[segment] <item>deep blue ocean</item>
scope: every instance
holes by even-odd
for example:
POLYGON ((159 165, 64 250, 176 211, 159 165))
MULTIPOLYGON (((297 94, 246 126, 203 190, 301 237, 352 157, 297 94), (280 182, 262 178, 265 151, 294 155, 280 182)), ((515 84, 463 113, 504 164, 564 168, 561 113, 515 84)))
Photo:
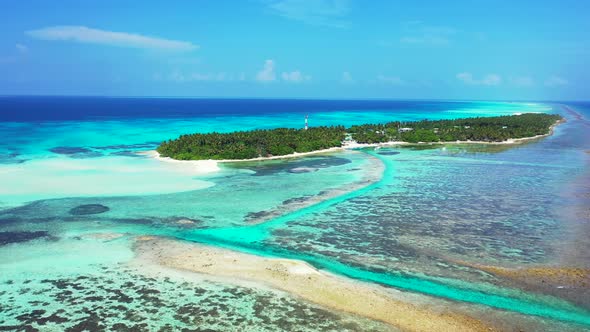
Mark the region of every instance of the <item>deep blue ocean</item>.
MULTIPOLYGON (((88 120, 126 118, 174 118, 264 115, 280 113, 295 113, 300 114, 330 112, 362 111, 367 112, 408 113, 427 118, 444 111, 487 108, 491 112, 500 107, 518 109, 522 105, 530 105, 530 102, 522 103, 470 101, 398 100, 314 100, 292 99, 209 99, 109 97, 8 96, 0 98, 0 121, 43 121, 88 120)), ((590 110, 590 102, 568 102, 569 105, 578 106, 583 110, 590 110)), ((553 104, 562 102, 548 102, 553 104)))

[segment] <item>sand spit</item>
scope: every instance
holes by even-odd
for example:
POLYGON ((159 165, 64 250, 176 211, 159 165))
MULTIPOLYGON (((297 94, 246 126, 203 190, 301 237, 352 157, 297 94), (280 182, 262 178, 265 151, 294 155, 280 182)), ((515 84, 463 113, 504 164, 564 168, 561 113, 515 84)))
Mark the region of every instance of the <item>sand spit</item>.
POLYGON ((385 166, 381 160, 371 155, 366 156, 369 165, 363 167, 364 173, 363 177, 359 180, 344 186, 325 190, 316 195, 293 200, 282 204, 274 208, 256 213, 251 217, 246 219, 246 223, 252 225, 262 223, 293 211, 299 210, 326 200, 346 194, 366 187, 380 181, 382 178, 385 166))
POLYGON ((221 279, 238 283, 248 282, 285 291, 306 300, 325 307, 354 314, 383 322, 407 331, 488 331, 493 330, 482 322, 466 315, 443 311, 439 308, 430 308, 424 305, 414 305, 394 298, 391 291, 376 285, 371 285, 339 277, 316 269, 305 262, 294 260, 267 258, 199 244, 181 242, 170 239, 151 237, 138 237, 135 246, 136 255, 135 262, 139 266, 152 264, 207 275, 214 279, 221 279))

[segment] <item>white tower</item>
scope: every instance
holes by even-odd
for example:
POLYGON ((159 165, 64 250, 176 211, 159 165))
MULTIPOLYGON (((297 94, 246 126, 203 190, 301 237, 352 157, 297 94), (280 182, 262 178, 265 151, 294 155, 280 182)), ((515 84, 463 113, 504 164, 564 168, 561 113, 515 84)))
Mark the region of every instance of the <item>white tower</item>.
POLYGON ((306 113, 305 120, 305 125, 304 129, 307 130, 308 128, 308 116, 306 113))

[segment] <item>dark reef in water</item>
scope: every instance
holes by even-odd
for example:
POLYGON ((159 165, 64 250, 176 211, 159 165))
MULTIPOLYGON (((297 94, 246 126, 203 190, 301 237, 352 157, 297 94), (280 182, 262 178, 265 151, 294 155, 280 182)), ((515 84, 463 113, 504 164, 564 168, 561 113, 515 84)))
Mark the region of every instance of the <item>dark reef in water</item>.
POLYGON ((12 243, 17 243, 24 242, 39 238, 48 237, 49 235, 47 231, 26 231, 14 232, 9 231, 5 232, 0 232, 0 246, 12 243))
POLYGON ((241 165, 239 166, 256 172, 255 176, 260 176, 273 175, 281 172, 298 173, 336 166, 339 166, 351 163, 350 159, 339 157, 334 157, 329 156, 325 157, 310 157, 287 162, 275 163, 260 163, 253 165, 241 165))
POLYGON ((244 219, 246 223, 250 223, 254 221, 255 220, 266 218, 273 215, 273 211, 265 210, 263 211, 255 212, 251 212, 247 213, 244 219))
MULTIPOLYGON (((282 204, 285 205, 296 203, 303 203, 313 196, 307 195, 306 196, 298 197, 291 198, 283 201, 282 204)), ((321 193, 317 194, 320 195, 321 193)))
POLYGON ((124 150, 126 151, 123 151, 113 152, 108 155, 120 156, 129 157, 136 157, 134 158, 141 157, 145 157, 141 155, 129 150, 124 150))
POLYGON ((58 154, 71 155, 73 154, 88 153, 92 151, 88 149, 80 147, 55 147, 48 150, 52 152, 58 154))
POLYGON ((352 168, 345 171, 349 172, 354 172, 362 170, 361 168, 352 168))
POLYGON ((78 159, 93 158, 99 157, 103 156, 103 154, 98 152, 90 152, 86 153, 74 154, 68 155, 72 158, 78 159))
POLYGON ((298 168, 293 168, 287 171, 290 173, 297 174, 305 173, 309 173, 318 171, 318 169, 317 168, 301 167, 296 167, 298 168))
POLYGON ((110 210, 108 207, 100 204, 87 204, 85 205, 80 205, 70 210, 69 213, 73 215, 85 215, 98 214, 106 212, 110 210))
POLYGON ((72 158, 82 159, 83 158, 93 158, 102 156, 103 154, 99 152, 93 151, 87 148, 81 147, 55 147, 48 150, 57 154, 66 155, 72 158))
POLYGON ((346 315, 331 312, 320 307, 270 292, 235 286, 216 285, 207 283, 196 284, 175 282, 166 277, 151 278, 136 274, 131 271, 101 267, 103 272, 99 276, 90 274, 61 278, 42 279, 37 275, 26 281, 14 280, 7 281, 14 290, 28 299, 26 303, 19 302, 16 296, 1 297, 0 308, 0 331, 37 331, 41 330, 80 331, 231 331, 246 330, 254 324, 263 331, 300 331, 305 330, 328 331, 381 331, 385 328, 365 326, 360 322, 348 319, 346 315), (288 315, 275 315, 279 312, 287 312, 288 315), (167 320, 159 321, 153 317, 167 320))
POLYGON ((0 164, 18 164, 23 163, 27 160, 25 159, 20 159, 17 157, 21 154, 17 153, 10 153, 8 154, 0 154, 0 164))
POLYGON ((137 217, 117 218, 109 217, 108 211, 112 209, 109 205, 108 200, 104 201, 97 201, 93 199, 69 199, 42 200, 33 202, 23 206, 4 210, 0 210, 0 226, 28 223, 37 224, 53 222, 95 222, 108 221, 123 224, 150 225, 156 227, 172 227, 185 229, 190 228, 203 228, 215 220, 215 216, 205 215, 207 216, 178 215, 159 217, 137 217))
POLYGON ((144 149, 155 149, 162 142, 144 142, 146 143, 128 144, 124 144, 105 146, 99 146, 93 147, 94 149, 105 150, 123 150, 144 149))
POLYGON ((381 151, 377 153, 380 155, 387 155, 387 156, 400 154, 400 152, 396 151, 381 151))

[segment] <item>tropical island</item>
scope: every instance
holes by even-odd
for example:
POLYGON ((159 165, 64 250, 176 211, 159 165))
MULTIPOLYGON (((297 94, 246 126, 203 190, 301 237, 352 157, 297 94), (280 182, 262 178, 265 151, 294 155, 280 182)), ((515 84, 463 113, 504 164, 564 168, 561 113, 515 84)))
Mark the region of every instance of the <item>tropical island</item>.
POLYGON ((526 113, 507 116, 466 118, 447 120, 424 120, 413 122, 390 122, 382 124, 371 124, 357 125, 346 128, 342 126, 324 126, 301 129, 282 128, 263 130, 241 131, 226 133, 199 133, 183 135, 176 139, 164 142, 156 149, 160 156, 180 160, 240 160, 291 155, 297 153, 305 153, 332 148, 337 148, 350 143, 369 144, 395 142, 418 143, 473 142, 491 143, 517 139, 530 138, 549 134, 554 126, 564 119, 558 114, 526 113))

